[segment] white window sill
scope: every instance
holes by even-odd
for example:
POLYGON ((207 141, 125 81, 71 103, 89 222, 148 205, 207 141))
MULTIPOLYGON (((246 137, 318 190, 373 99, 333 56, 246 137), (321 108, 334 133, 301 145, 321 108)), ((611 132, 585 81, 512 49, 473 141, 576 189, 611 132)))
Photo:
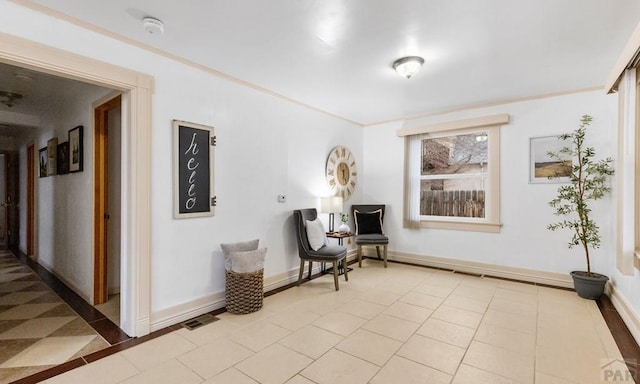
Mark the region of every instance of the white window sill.
POLYGON ((502 226, 502 223, 480 222, 473 222, 451 221, 441 221, 432 220, 428 221, 421 221, 420 226, 422 228, 443 229, 454 230, 469 231, 480 232, 495 233, 499 233, 502 226))

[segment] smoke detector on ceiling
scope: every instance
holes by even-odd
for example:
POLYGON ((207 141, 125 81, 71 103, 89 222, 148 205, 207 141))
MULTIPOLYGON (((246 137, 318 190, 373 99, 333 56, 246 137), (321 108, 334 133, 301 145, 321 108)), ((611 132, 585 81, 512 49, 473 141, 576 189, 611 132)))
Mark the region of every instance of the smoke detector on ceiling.
POLYGON ((155 35, 159 35, 163 34, 164 30, 164 23, 161 21, 155 18, 151 17, 145 17, 142 21, 143 26, 146 31, 150 34, 155 35))

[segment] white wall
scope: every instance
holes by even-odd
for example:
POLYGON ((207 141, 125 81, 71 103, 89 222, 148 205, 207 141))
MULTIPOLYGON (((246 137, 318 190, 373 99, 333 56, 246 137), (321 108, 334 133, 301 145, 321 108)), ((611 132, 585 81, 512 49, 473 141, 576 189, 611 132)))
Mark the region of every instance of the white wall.
MULTIPOLYGON (((189 309, 190 301, 224 291, 224 268, 219 243, 258 238, 268 249, 265 265, 265 277, 275 276, 298 268, 299 264, 293 231, 292 209, 320 206, 318 196, 327 194, 324 172, 327 153, 337 144, 349 147, 360 165, 362 157, 362 131, 361 127, 263 93, 253 89, 48 17, 11 3, 3 3, 0 15, 0 31, 18 36, 151 75, 155 81, 152 110, 153 131, 152 218, 152 313, 177 307, 189 309), (215 152, 215 188, 218 204, 215 217, 173 220, 173 138, 171 128, 172 118, 213 126, 219 142, 215 152), (277 203, 277 194, 287 195, 287 203, 277 203)), ((88 208, 89 201, 66 202, 67 215, 72 216, 88 208)), ((86 244, 75 244, 72 248, 54 250, 73 252, 75 256, 86 251, 86 244)), ((82 190, 90 187, 90 182, 70 174, 78 183, 70 187, 82 190)), ((43 183, 42 191, 49 194, 54 187, 48 177, 43 183)), ((54 242, 54 233, 42 235, 41 244, 54 242)), ((85 140, 86 154, 91 153, 91 134, 85 140)), ((39 213, 43 216, 55 214, 50 208, 43 207, 39 213)), ((352 201, 358 201, 362 189, 358 187, 352 201)), ((90 156, 86 156, 85 169, 92 166, 90 156)), ((72 266, 60 260, 65 271, 72 266)), ((61 124, 66 129, 72 123, 61 124)), ((71 232, 80 228, 66 228, 71 232)), ((82 222, 88 228, 92 223, 82 222)))
POLYGON ((162 64, 149 68, 156 81, 156 94, 154 98, 154 150, 153 201, 153 252, 152 269, 153 309, 161 309, 224 289, 224 265, 219 243, 259 238, 268 249, 265 265, 265 277, 273 276, 299 267, 292 216, 293 209, 319 206, 318 196, 327 195, 324 172, 327 153, 336 145, 345 145, 353 151, 357 159, 361 159, 362 128, 213 76, 186 68, 182 65, 156 58, 162 64), (215 150, 215 188, 217 203, 214 217, 173 220, 172 137, 170 128, 172 118, 214 126, 218 144, 215 150), (278 194, 287 195, 287 203, 277 203, 278 194))
POLYGON ((91 103, 107 94, 110 90, 100 87, 76 83, 72 83, 59 91, 59 98, 52 101, 50 107, 40 116, 43 123, 35 140, 35 150, 46 146, 48 140, 54 137, 58 137, 58 143, 68 141, 68 131, 79 125, 83 126, 84 157, 83 172, 77 172, 40 178, 37 172, 35 181, 36 186, 35 211, 37 227, 36 256, 38 262, 51 270, 70 285, 82 296, 88 300, 93 296, 93 179, 94 175, 92 154, 94 141, 93 128, 93 111, 91 103))
POLYGON ((0 150, 3 151, 11 151, 15 150, 15 142, 16 140, 12 137, 0 136, 0 150))
MULTIPOLYGON (((552 199, 559 184, 529 184, 529 138, 556 135, 576 129, 583 114, 591 114, 594 120, 588 132, 588 143, 596 146, 599 157, 616 156, 616 120, 617 112, 616 95, 608 96, 601 92, 591 92, 508 104, 407 121, 404 125, 396 123, 364 127, 364 160, 366 167, 364 174, 365 200, 373 200, 391 205, 384 225, 390 236, 390 249, 401 252, 560 273, 587 268, 581 249, 567 250, 570 233, 564 231, 550 232, 545 227, 555 219, 547 202, 552 199), (402 218, 404 139, 397 137, 394 132, 401 126, 414 127, 442 121, 448 121, 508 112, 511 122, 501 128, 501 221, 503 225, 499 234, 433 229, 402 229, 402 218)), ((594 215, 602 233, 602 247, 592 253, 593 270, 608 273, 611 259, 615 259, 615 205, 609 196, 593 205, 594 215)))
MULTIPOLYGON (((29 135, 20 142, 15 149, 19 151, 19 172, 20 176, 18 190, 19 188, 19 201, 21 202, 19 210, 19 248, 23 253, 27 254, 27 208, 27 146, 31 143, 33 143, 33 138, 29 135)), ((34 151, 37 155, 37 150, 34 145, 34 151)), ((35 174, 37 178, 37 171, 34 170, 35 174)), ((37 162, 36 160, 33 166, 36 166, 37 162)))

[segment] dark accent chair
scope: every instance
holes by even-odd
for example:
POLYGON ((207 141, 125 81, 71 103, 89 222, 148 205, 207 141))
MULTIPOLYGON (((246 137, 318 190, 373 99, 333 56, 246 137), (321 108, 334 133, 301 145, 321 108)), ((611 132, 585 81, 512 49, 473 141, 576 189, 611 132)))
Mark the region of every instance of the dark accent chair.
POLYGON ((332 262, 333 266, 335 289, 337 292, 339 289, 338 276, 338 263, 341 262, 345 263, 344 273, 345 281, 348 281, 346 262, 347 249, 343 246, 331 245, 325 245, 316 251, 310 247, 306 230, 306 220, 314 221, 317 217, 317 212, 315 208, 294 210, 294 215, 296 230, 296 236, 299 254, 301 261, 299 273, 298 286, 301 282, 303 276, 305 260, 309 262, 309 278, 311 278, 312 266, 312 262, 332 262))
POLYGON ((362 255, 362 246, 375 246, 378 258, 381 259, 380 247, 383 247, 382 257, 385 269, 387 266, 387 248, 389 241, 388 237, 382 232, 382 224, 384 217, 385 209, 385 205, 351 205, 351 211, 355 226, 354 230, 355 234, 354 240, 357 246, 358 265, 361 267, 362 255), (381 211, 380 216, 373 214, 377 210, 381 211))

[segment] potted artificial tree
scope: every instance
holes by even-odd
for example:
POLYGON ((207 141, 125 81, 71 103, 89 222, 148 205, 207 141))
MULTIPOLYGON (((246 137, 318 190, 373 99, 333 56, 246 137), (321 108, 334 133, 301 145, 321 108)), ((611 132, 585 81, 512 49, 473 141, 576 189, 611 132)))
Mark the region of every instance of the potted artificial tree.
POLYGON ((572 231, 572 237, 569 243, 569 248, 576 246, 583 248, 586 259, 586 271, 574 271, 570 273, 573 279, 576 291, 580 297, 591 299, 598 299, 603 293, 608 277, 591 271, 590 255, 589 250, 599 248, 601 240, 598 227, 591 217, 591 210, 588 205, 589 201, 597 200, 609 193, 610 189, 607 182, 609 176, 613 175, 612 159, 595 160, 595 148, 584 145, 586 130, 593 118, 588 115, 583 115, 580 126, 572 133, 559 136, 559 140, 570 141, 569 145, 556 152, 548 152, 550 156, 560 161, 570 156, 574 162, 570 167, 569 184, 560 186, 557 192, 557 197, 548 203, 555 209, 554 215, 564 217, 561 221, 548 225, 547 229, 552 230, 566 228, 572 231))

